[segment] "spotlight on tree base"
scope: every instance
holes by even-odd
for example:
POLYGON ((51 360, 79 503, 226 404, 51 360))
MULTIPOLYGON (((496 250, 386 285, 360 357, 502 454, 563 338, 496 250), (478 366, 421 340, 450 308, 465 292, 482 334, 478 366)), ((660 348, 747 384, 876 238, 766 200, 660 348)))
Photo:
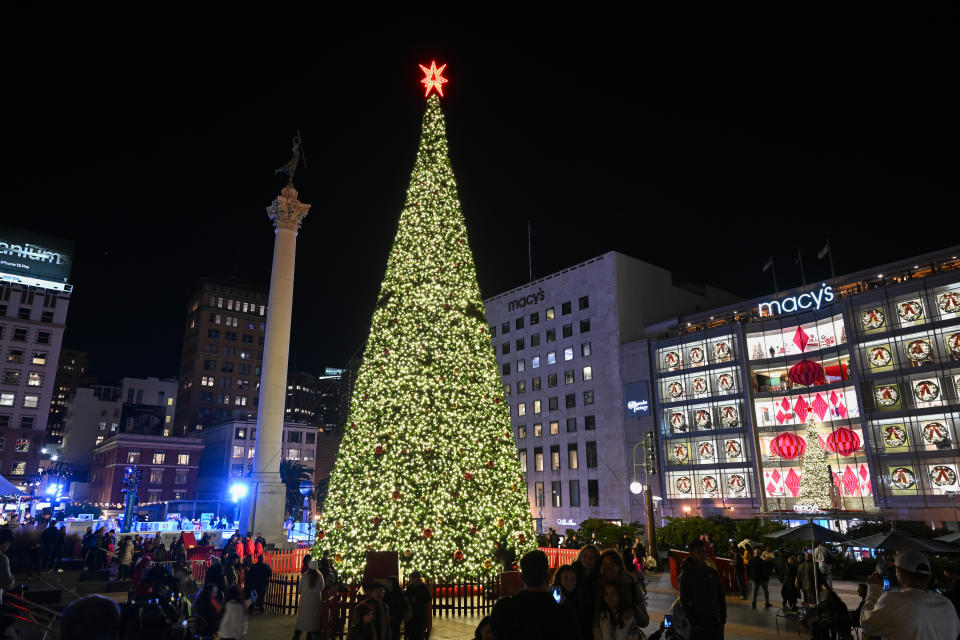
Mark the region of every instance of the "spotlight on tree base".
POLYGON ((233 502, 237 502, 242 499, 246 497, 248 493, 248 488, 246 484, 240 483, 236 483, 230 486, 229 491, 231 498, 233 502))
POLYGON ((634 481, 629 486, 630 491, 634 494, 641 494, 643 491, 643 486, 641 483, 634 481))

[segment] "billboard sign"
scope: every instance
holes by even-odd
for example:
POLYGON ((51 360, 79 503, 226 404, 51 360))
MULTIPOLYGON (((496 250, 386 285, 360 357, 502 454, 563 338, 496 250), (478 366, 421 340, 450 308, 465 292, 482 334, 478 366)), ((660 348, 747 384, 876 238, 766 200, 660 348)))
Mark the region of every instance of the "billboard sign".
POLYGON ((0 226, 0 273, 15 277, 5 278, 32 284, 36 281, 55 283, 62 285, 66 283, 70 273, 73 250, 72 242, 65 239, 49 236, 31 231, 4 226, 0 226))
POLYGON ((642 381, 628 383, 624 387, 624 405, 625 415, 627 419, 633 419, 651 416, 651 408, 649 386, 648 381, 642 381))

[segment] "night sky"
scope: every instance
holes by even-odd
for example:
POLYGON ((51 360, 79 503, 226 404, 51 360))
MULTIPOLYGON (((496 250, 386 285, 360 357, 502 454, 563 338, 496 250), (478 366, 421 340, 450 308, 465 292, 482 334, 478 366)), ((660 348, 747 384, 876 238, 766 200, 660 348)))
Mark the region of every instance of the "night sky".
POLYGON ((828 265, 814 256, 829 235, 839 274, 958 244, 956 13, 870 23, 863 17, 820 16, 808 24, 771 16, 763 30, 733 16, 706 17, 703 26, 657 31, 654 25, 616 33, 601 23, 490 30, 481 38, 427 20, 382 28, 286 12, 131 19, 121 28, 118 16, 46 15, 41 23, 8 21, 3 47, 2 222, 74 239, 76 245, 72 297, 65 346, 90 350, 93 371, 105 382, 124 376, 176 376, 188 293, 201 275, 235 276, 267 287, 274 234, 264 212, 285 182, 272 171, 288 160, 291 135, 302 130, 306 161, 295 177, 303 201, 313 204, 299 237, 291 368, 312 371, 343 364, 364 341, 417 148, 424 103, 418 63, 447 63, 444 105, 451 157, 485 298, 527 281, 527 219, 534 223, 534 278, 615 249, 674 271, 683 279, 706 282, 751 298, 772 290, 769 274, 759 272, 769 253, 776 257, 780 288, 799 285, 796 248, 804 250, 809 281, 828 276, 828 265))

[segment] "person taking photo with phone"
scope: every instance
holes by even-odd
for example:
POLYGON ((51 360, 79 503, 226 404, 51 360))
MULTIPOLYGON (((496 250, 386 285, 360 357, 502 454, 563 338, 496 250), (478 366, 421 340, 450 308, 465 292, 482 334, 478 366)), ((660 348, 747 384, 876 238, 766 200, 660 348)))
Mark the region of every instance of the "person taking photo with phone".
POLYGON ((895 561, 896 578, 902 587, 902 591, 883 592, 884 577, 878 573, 871 574, 867 581, 867 595, 861 611, 860 626, 866 634, 880 636, 888 640, 955 640, 960 634, 960 621, 951 601, 927 587, 932 575, 930 562, 921 552, 912 549, 898 552, 895 561))

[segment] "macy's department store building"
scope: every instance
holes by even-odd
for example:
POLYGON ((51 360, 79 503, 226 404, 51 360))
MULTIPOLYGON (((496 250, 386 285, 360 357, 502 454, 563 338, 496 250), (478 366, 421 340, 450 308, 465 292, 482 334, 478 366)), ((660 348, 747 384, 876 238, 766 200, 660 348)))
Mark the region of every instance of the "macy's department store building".
POLYGON ((823 282, 648 327, 662 472, 659 476, 664 516, 707 515, 724 512, 736 518, 771 512, 794 513, 802 474, 801 456, 811 420, 827 455, 834 486, 833 505, 857 515, 926 521, 957 521, 955 501, 960 490, 960 259, 960 247, 953 248, 823 282))

